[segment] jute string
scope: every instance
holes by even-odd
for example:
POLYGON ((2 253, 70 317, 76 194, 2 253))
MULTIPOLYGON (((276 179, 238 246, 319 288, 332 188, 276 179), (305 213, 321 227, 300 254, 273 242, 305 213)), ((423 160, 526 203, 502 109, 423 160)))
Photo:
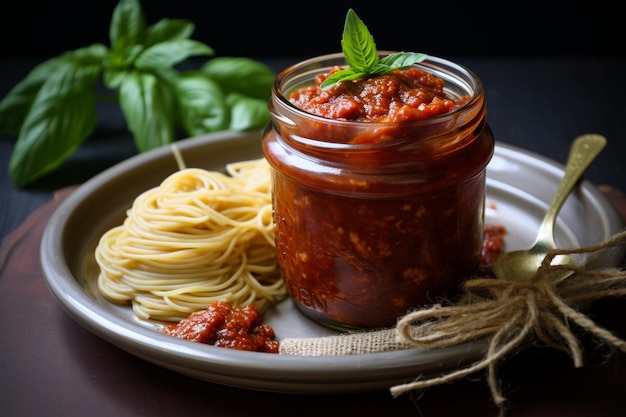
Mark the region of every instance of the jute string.
POLYGON ((496 366, 504 358, 528 342, 540 340, 548 346, 569 353, 576 368, 583 366, 583 349, 571 326, 575 325, 626 353, 626 342, 593 321, 579 310, 587 308, 592 302, 605 297, 626 296, 626 271, 617 267, 597 266, 593 256, 579 265, 551 265, 552 260, 559 255, 586 256, 608 250, 614 250, 626 240, 626 229, 597 244, 575 249, 557 249, 549 251, 531 282, 523 283, 499 279, 478 277, 464 282, 464 294, 456 303, 448 305, 437 304, 413 311, 400 318, 395 328, 317 338, 290 338, 281 341, 280 354, 313 356, 349 355, 414 348, 435 349, 450 347, 485 338, 487 351, 482 358, 463 368, 425 379, 418 375, 413 382, 391 387, 390 391, 393 396, 450 382, 483 370, 487 370, 487 380, 494 403, 498 406, 501 417, 505 412, 505 398, 500 387, 496 366), (557 283, 550 278, 553 271, 565 269, 573 273, 566 279, 557 283))

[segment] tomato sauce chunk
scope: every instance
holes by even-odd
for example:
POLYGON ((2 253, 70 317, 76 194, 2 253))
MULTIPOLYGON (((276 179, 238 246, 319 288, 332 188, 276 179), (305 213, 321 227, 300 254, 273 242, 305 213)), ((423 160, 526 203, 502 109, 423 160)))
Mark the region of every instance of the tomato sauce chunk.
POLYGON ((484 227, 484 233, 480 264, 479 269, 479 275, 495 276, 492 270, 493 265, 505 250, 505 236, 507 232, 506 228, 502 225, 486 224, 484 227))
POLYGON ((484 235, 482 251, 481 266, 487 266, 492 265, 500 256, 504 251, 505 245, 505 241, 504 237, 507 232, 505 227, 501 225, 486 224, 484 227, 484 235))
POLYGON ((192 313, 178 323, 165 326, 163 330, 164 334, 188 340, 231 349, 272 353, 278 353, 279 343, 275 339, 275 335, 271 326, 261 324, 261 319, 257 309, 253 304, 240 308, 232 307, 227 302, 216 301, 204 310, 192 313))

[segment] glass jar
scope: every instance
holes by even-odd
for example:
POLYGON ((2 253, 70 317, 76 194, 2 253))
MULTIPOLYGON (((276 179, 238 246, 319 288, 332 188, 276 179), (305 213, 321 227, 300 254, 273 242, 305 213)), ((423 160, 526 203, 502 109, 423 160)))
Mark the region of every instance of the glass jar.
POLYGON ((449 113, 418 121, 385 123, 347 121, 322 117, 301 110, 288 101, 290 92, 314 83, 316 75, 328 73, 334 65, 346 65, 342 53, 313 58, 294 65, 281 72, 274 83, 269 106, 273 120, 264 133, 263 152, 272 168, 272 187, 277 255, 281 270, 295 305, 308 317, 326 326, 340 330, 367 329, 389 327, 410 310, 458 295, 461 282, 475 274, 480 261, 483 235, 486 179, 486 167, 494 152, 494 139, 486 121, 486 103, 482 83, 470 70, 447 60, 431 57, 416 65, 445 80, 445 91, 450 98, 469 97, 462 107, 449 113), (352 143, 355 137, 360 138, 359 143, 352 143))

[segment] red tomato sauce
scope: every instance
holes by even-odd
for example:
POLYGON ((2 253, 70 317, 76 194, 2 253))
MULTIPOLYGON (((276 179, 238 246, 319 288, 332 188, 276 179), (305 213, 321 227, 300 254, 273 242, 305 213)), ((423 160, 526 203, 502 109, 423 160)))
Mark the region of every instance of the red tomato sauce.
POLYGON ((505 236, 507 232, 506 228, 501 225, 492 225, 486 224, 484 227, 483 243, 481 257, 478 274, 492 276, 493 274, 491 267, 497 260, 505 250, 505 236))
POLYGON ((435 76, 429 72, 415 67, 398 70, 379 76, 353 81, 345 81, 337 83, 326 89, 320 89, 321 83, 329 76, 342 68, 334 67, 329 73, 317 75, 315 84, 293 92, 289 98, 292 104, 308 112, 329 118, 368 122, 398 122, 425 119, 454 110, 468 101, 467 95, 455 100, 448 98, 444 90, 444 80, 435 76))
POLYGON ((186 318, 175 324, 164 326, 163 333, 174 337, 231 349, 272 353, 278 353, 279 344, 275 339, 274 331, 271 326, 261 324, 261 318, 256 307, 252 304, 241 308, 235 308, 224 302, 216 301, 204 310, 192 313, 186 318))

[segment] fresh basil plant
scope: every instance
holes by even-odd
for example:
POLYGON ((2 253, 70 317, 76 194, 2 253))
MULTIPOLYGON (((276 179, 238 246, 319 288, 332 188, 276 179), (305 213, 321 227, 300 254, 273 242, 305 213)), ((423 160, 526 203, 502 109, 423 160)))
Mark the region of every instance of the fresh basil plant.
POLYGON ((25 186, 57 168, 78 149, 97 127, 98 117, 96 103, 102 100, 114 100, 119 104, 138 151, 143 152, 175 141, 180 130, 191 136, 229 129, 241 131, 259 129, 270 121, 267 101, 275 74, 268 66, 249 58, 227 57, 212 58, 195 70, 180 71, 177 66, 192 57, 212 57, 215 53, 210 46, 190 38, 195 27, 192 22, 180 19, 164 19, 148 26, 138 0, 120 0, 114 9, 109 30, 110 46, 96 44, 63 53, 39 64, 0 101, 0 134, 18 137, 9 162, 9 174, 16 185, 25 186), (111 94, 101 95, 102 86, 111 94))

